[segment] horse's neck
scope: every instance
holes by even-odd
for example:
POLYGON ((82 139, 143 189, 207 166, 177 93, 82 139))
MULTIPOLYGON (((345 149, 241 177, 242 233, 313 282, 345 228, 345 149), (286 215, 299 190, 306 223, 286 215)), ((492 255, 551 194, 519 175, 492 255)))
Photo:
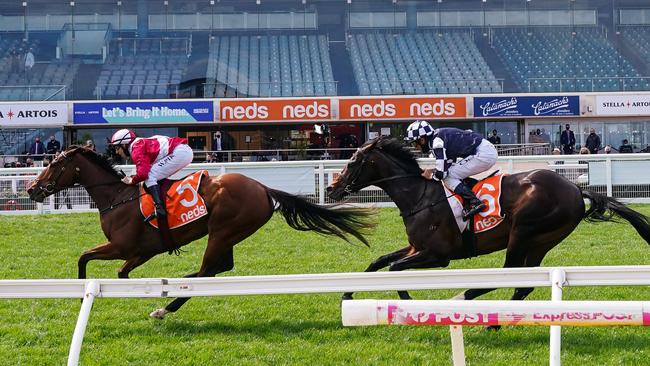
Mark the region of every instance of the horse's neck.
POLYGON ((381 188, 382 188, 401 211, 404 211, 412 209, 418 205, 422 199, 435 199, 439 196, 442 189, 442 185, 436 182, 432 182, 418 177, 412 177, 414 178, 399 179, 385 182, 381 188))
POLYGON ((117 200, 118 196, 122 195, 135 189, 124 184, 111 174, 101 169, 95 169, 95 172, 84 174, 80 180, 80 184, 85 188, 92 200, 96 203, 97 207, 101 210, 114 204, 117 200))

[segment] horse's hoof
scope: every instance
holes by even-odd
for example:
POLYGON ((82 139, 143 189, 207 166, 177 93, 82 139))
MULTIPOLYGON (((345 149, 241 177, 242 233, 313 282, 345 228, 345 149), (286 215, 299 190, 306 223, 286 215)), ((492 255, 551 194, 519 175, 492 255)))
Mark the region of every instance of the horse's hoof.
POLYGON ((150 317, 153 318, 162 320, 169 311, 163 308, 159 309, 157 309, 149 314, 150 317))
POLYGON ((398 295, 401 301, 402 300, 411 300, 413 299, 407 291, 398 291, 398 295))
POLYGON ((488 332, 495 332, 500 330, 501 328, 501 326, 499 325, 491 325, 493 326, 489 326, 485 327, 485 331, 488 332))
POLYGON ((450 299, 451 300, 466 300, 464 291, 460 293, 450 299))
POLYGON ((341 300, 343 301, 348 300, 352 300, 353 298, 352 293, 344 293, 341 300))

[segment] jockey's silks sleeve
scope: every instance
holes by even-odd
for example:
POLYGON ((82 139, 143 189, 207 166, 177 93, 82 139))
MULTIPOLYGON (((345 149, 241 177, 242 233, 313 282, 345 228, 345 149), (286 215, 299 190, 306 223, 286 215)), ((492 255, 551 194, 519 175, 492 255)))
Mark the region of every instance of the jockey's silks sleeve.
POLYGON ((145 139, 141 139, 134 142, 132 146, 131 157, 133 161, 136 166, 136 173, 133 177, 133 184, 138 183, 147 179, 150 170, 153 162, 152 162, 150 157, 146 150, 146 143, 145 139))
POLYGON ((444 141, 439 137, 435 137, 432 142, 432 146, 431 146, 433 154, 436 159, 436 170, 441 171, 446 171, 447 167, 449 167, 445 164, 446 158, 446 149, 444 145, 444 141))

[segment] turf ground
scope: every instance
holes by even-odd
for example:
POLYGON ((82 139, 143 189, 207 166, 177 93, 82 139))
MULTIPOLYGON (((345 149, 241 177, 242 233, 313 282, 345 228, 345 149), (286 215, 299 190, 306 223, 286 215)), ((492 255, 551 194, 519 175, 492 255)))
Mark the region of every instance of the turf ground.
MULTIPOLYGON (((82 365, 439 365, 451 365, 448 327, 385 327, 343 328, 340 323, 340 294, 293 295, 194 298, 176 313, 161 321, 150 319, 147 313, 166 304, 169 299, 98 299, 91 314, 81 354, 82 365)), ((235 269, 225 275, 262 275, 361 271, 376 257, 402 247, 406 243, 403 225, 396 209, 380 210, 378 228, 370 235, 371 248, 292 230, 277 216, 252 237, 235 247, 235 269)), ((97 213, 36 216, 0 216, 0 279, 77 278, 77 258, 83 250, 105 241, 99 227, 97 213)), ((65 365, 69 344, 80 306, 77 299, 57 300, 0 300, 0 365, 65 365)), ((629 224, 582 223, 576 232, 548 254, 543 266, 593 265, 630 265, 650 263, 650 249, 629 224)), ((650 330, 639 327, 565 328, 562 332, 562 360, 564 365, 650 365, 650 330)), ((508 327, 497 333, 465 327, 466 354, 469 365, 548 365, 548 327, 508 327)), ((179 277, 198 269, 205 244, 205 238, 188 246, 180 257, 161 255, 132 272, 131 277, 179 277)), ((568 300, 649 300, 650 290, 644 287, 565 288, 564 298, 568 300)), ((504 252, 472 259, 452 262, 449 269, 500 267, 504 259, 504 252)), ((88 276, 95 278, 114 278, 121 261, 91 261, 88 267, 88 276)), ((448 299, 458 291, 415 291, 411 294, 418 299, 448 299)), ((358 293, 356 298, 397 298, 395 293, 358 293)), ((508 299, 512 290, 502 289, 487 295, 483 299, 508 299)), ((531 294, 530 299, 550 300, 550 289, 539 289, 531 294)), ((650 214, 650 206, 634 206, 646 214, 650 214)))

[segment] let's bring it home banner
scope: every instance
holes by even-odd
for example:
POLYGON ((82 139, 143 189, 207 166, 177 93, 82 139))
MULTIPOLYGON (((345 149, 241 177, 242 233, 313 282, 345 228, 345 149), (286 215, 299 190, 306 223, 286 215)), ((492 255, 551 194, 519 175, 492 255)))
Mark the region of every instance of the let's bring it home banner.
POLYGON ((99 103, 74 103, 73 124, 124 123, 181 123, 204 122, 212 122, 214 117, 213 103, 210 101, 165 101, 161 102, 121 102, 99 103))

